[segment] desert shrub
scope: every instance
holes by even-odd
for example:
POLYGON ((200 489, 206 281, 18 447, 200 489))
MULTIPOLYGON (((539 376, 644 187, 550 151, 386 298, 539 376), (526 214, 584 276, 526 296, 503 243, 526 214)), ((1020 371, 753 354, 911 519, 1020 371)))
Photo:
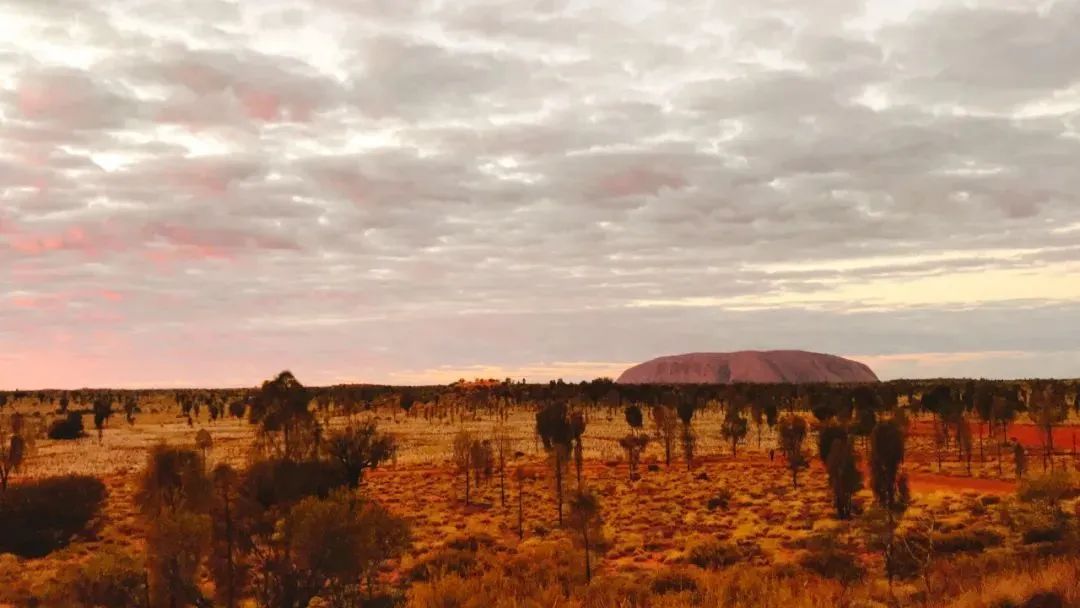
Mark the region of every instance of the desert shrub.
POLYGON ((484 549, 489 549, 494 548, 497 544, 495 538, 487 534, 481 533, 458 536, 450 539, 446 542, 445 547, 457 550, 466 550, 475 552, 484 549))
POLYGON ((1053 591, 1047 592, 1037 592, 1026 599, 1020 608, 1065 608, 1067 604, 1063 594, 1053 591))
POLYGON ((85 436, 85 433, 82 414, 78 412, 68 412, 65 418, 54 420, 50 425, 47 432, 48 438, 54 440, 74 440, 85 436))
POLYGON ((620 606, 631 607, 648 605, 649 588, 640 581, 627 576, 597 576, 582 592, 580 598, 582 608, 606 608, 614 606, 620 606))
POLYGON ((988 567, 978 568, 965 568, 966 572, 958 572, 952 567, 947 573, 945 593, 954 597, 948 605, 953 608, 1011 607, 1016 608, 1061 608, 1080 606, 1080 561, 1074 555, 1067 559, 1037 560, 1020 561, 1012 555, 992 560, 988 567))
POLYGON ((1022 502, 1035 504, 1052 511, 1057 511, 1061 502, 1080 495, 1080 485, 1074 477, 1066 471, 1058 470, 1041 476, 1027 479, 1023 481, 1018 489, 1018 497, 1022 502))
POLYGON ((695 576, 690 572, 678 569, 669 569, 658 572, 652 579, 650 586, 651 591, 655 594, 662 595, 675 593, 692 592, 697 592, 699 588, 698 582, 695 576))
POLYGON ((430 556, 416 563, 409 571, 407 577, 411 581, 430 581, 437 578, 455 575, 463 577, 468 577, 479 569, 480 562, 476 553, 472 551, 444 548, 435 552, 430 556))
POLYGON ((10 487, 6 492, 0 493, 0 553, 8 552, 24 557, 40 557, 67 545, 74 535, 87 532, 98 515, 106 497, 105 485, 98 479, 90 476, 70 475, 32 481, 10 487))
POLYGON ((733 493, 728 488, 721 488, 713 497, 709 498, 706 504, 707 507, 710 511, 718 509, 727 509, 733 497, 733 493))
POLYGON ((316 460, 298 461, 278 459, 256 461, 246 471, 243 481, 244 494, 250 499, 255 501, 264 508, 290 505, 312 496, 327 498, 333 489, 346 485, 348 481, 342 468, 336 463, 316 460))
POLYGON ((799 559, 799 566, 821 577, 834 580, 847 585, 855 583, 864 579, 866 575, 866 570, 862 565, 856 553, 841 545, 835 535, 824 535, 811 538, 807 545, 808 551, 799 559))
POLYGON ((136 557, 114 548, 106 548, 94 553, 87 561, 72 568, 61 575, 52 600, 56 605, 75 606, 87 608, 141 608, 145 607, 146 589, 143 565, 136 557))
POLYGON ((743 559, 743 552, 734 544, 715 539, 711 539, 691 546, 687 554, 687 562, 706 569, 716 569, 723 568, 733 565, 743 559))
MULTIPOLYGON (((283 554, 293 564, 286 570, 293 579, 315 581, 311 595, 317 594, 320 581, 334 595, 342 596, 341 604, 356 605, 345 601, 351 596, 356 597, 360 591, 356 581, 365 582, 369 596, 373 595, 376 574, 385 561, 399 555, 408 547, 410 540, 409 528, 404 520, 391 515, 377 503, 362 501, 347 491, 338 491, 328 499, 306 498, 291 509, 282 529, 288 549, 283 554)), ((290 585, 282 580, 282 591, 287 590, 290 585)), ((284 572, 274 567, 273 573, 284 572)), ((296 605, 305 606, 300 600, 296 605)))
POLYGON ((453 573, 437 575, 428 580, 414 583, 409 588, 406 606, 421 608, 517 608, 529 606, 579 605, 567 600, 573 590, 577 590, 584 581, 578 559, 568 542, 532 542, 519 546, 517 550, 490 551, 482 548, 475 556, 477 564, 469 576, 453 573))
POLYGON ((455 575, 467 577, 478 572, 482 565, 482 552, 488 552, 496 550, 496 544, 494 538, 480 533, 479 535, 468 535, 452 538, 441 548, 437 550, 411 568, 408 574, 408 579, 412 581, 428 581, 442 576, 455 575))
POLYGON ((705 606, 712 608, 787 608, 834 607, 838 605, 858 605, 847 602, 839 602, 842 586, 838 583, 827 581, 802 573, 794 576, 780 575, 774 570, 741 564, 725 570, 702 573, 698 580, 699 590, 692 599, 694 604, 683 602, 683 597, 671 596, 680 600, 678 604, 669 602, 662 597, 651 605, 661 608, 690 605, 705 606))
POLYGON ((1027 545, 1040 543, 1057 542, 1065 540, 1066 530, 1061 526, 1047 523, 1033 526, 1022 531, 1021 536, 1022 542, 1027 545))
POLYGON ((984 528, 972 528, 972 529, 933 534, 931 539, 934 552, 940 554, 947 554, 960 552, 981 551, 991 547, 1000 546, 1004 540, 1003 536, 995 531, 984 528))

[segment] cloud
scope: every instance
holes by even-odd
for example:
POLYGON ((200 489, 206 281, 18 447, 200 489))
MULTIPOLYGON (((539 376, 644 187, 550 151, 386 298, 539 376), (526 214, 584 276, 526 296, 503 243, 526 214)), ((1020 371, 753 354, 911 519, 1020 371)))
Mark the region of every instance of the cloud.
POLYGON ((580 377, 629 362, 681 351, 793 347, 877 357, 888 375, 971 371, 1068 374, 1076 320, 1080 209, 1080 89, 1075 6, 1062 2, 1034 5, 988 0, 963 4, 769 0, 764 2, 628 2, 617 11, 591 2, 288 1, 284 3, 0 1, 0 340, 24 346, 0 374, 0 385, 121 383, 252 384, 283 366, 316 381, 441 378, 460 373, 580 377), (962 361, 924 353, 974 353, 962 361))

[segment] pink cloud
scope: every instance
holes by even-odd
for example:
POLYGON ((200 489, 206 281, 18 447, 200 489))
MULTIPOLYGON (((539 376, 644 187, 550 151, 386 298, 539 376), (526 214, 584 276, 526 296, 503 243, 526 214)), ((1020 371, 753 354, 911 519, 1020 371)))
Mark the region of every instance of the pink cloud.
POLYGON ((258 170, 254 164, 229 157, 205 157, 196 159, 185 159, 161 168, 167 179, 179 186, 200 194, 221 195, 231 188, 234 182, 241 181, 253 175, 258 170))
POLYGON ((86 231, 82 227, 73 226, 60 233, 48 235, 27 235, 17 236, 11 240, 10 247, 17 252, 30 255, 37 255, 57 251, 73 250, 92 251, 94 246, 87 237, 86 231))
POLYGON ((595 190, 598 195, 607 198, 614 198, 647 194, 656 195, 662 188, 679 189, 684 188, 687 184, 684 178, 678 175, 656 171, 643 167, 635 167, 609 175, 600 180, 595 186, 595 190))
POLYGON ((11 305, 17 308, 35 310, 50 309, 65 305, 69 299, 68 296, 61 294, 45 294, 39 295, 11 296, 8 300, 11 305))
POLYGON ((247 115, 251 118, 269 122, 277 120, 280 118, 282 112, 281 101, 277 96, 270 92, 258 90, 247 90, 240 93, 239 97, 247 115))
POLYGON ((65 68, 49 68, 36 71, 29 71, 21 75, 17 86, 16 107, 23 117, 35 122, 49 122, 75 129, 104 126, 125 118, 123 104, 84 72, 65 68))
POLYGON ((99 291, 100 297, 110 302, 120 302, 124 300, 124 295, 116 291, 105 289, 99 291))

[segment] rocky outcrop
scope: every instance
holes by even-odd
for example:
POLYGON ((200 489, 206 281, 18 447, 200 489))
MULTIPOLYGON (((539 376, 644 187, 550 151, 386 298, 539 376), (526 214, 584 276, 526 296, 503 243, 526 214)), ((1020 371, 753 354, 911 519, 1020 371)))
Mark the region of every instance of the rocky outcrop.
POLYGON ((833 355, 792 350, 773 351, 744 351, 728 353, 695 353, 660 357, 632 367, 624 372, 616 381, 623 384, 734 383, 844 383, 877 382, 878 378, 868 366, 859 362, 833 355))

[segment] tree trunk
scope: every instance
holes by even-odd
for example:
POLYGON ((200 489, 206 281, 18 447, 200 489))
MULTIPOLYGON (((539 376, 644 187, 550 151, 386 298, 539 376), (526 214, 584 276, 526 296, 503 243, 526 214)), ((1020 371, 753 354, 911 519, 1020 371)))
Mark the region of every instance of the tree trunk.
POLYGON ((979 441, 980 461, 985 463, 985 459, 983 443, 983 423, 981 420, 979 423, 979 441))
POLYGON ((575 443, 575 463, 577 479, 577 488, 580 490, 582 486, 583 450, 580 438, 575 443))
POLYGON ((227 554, 227 573, 226 604, 227 608, 235 608, 234 569, 233 550, 232 525, 230 507, 228 497, 228 490, 226 486, 224 501, 224 513, 226 532, 227 554))
POLYGON ((559 453, 559 447, 557 446, 555 450, 555 466, 557 499, 558 517, 558 522, 561 527, 563 524, 563 515, 562 476, 563 478, 561 457, 559 453))
POLYGON ((585 558, 585 565, 586 581, 587 583, 591 582, 591 573, 590 550, 588 534, 588 525, 587 521, 583 526, 582 532, 583 534, 585 558))
POLYGON ((886 566, 890 595, 892 594, 894 579, 894 520, 891 505, 887 505, 887 519, 888 531, 886 551, 886 566))
POLYGON ((997 460, 999 477, 1003 477, 1003 465, 1002 446, 1002 442, 1000 439, 996 441, 997 447, 997 460))
POLYGON ((1046 430, 1047 436, 1047 456, 1049 460, 1050 466, 1050 470, 1053 471, 1054 469, 1054 463, 1053 458, 1054 454, 1053 437, 1053 425, 1048 425, 1046 430))
POLYGON ((506 504, 505 479, 505 455, 503 449, 500 447, 500 462, 499 466, 500 486, 500 499, 501 505, 505 510, 506 504))
POLYGON ((523 494, 524 478, 519 479, 518 498, 518 529, 519 541, 523 541, 523 494))

